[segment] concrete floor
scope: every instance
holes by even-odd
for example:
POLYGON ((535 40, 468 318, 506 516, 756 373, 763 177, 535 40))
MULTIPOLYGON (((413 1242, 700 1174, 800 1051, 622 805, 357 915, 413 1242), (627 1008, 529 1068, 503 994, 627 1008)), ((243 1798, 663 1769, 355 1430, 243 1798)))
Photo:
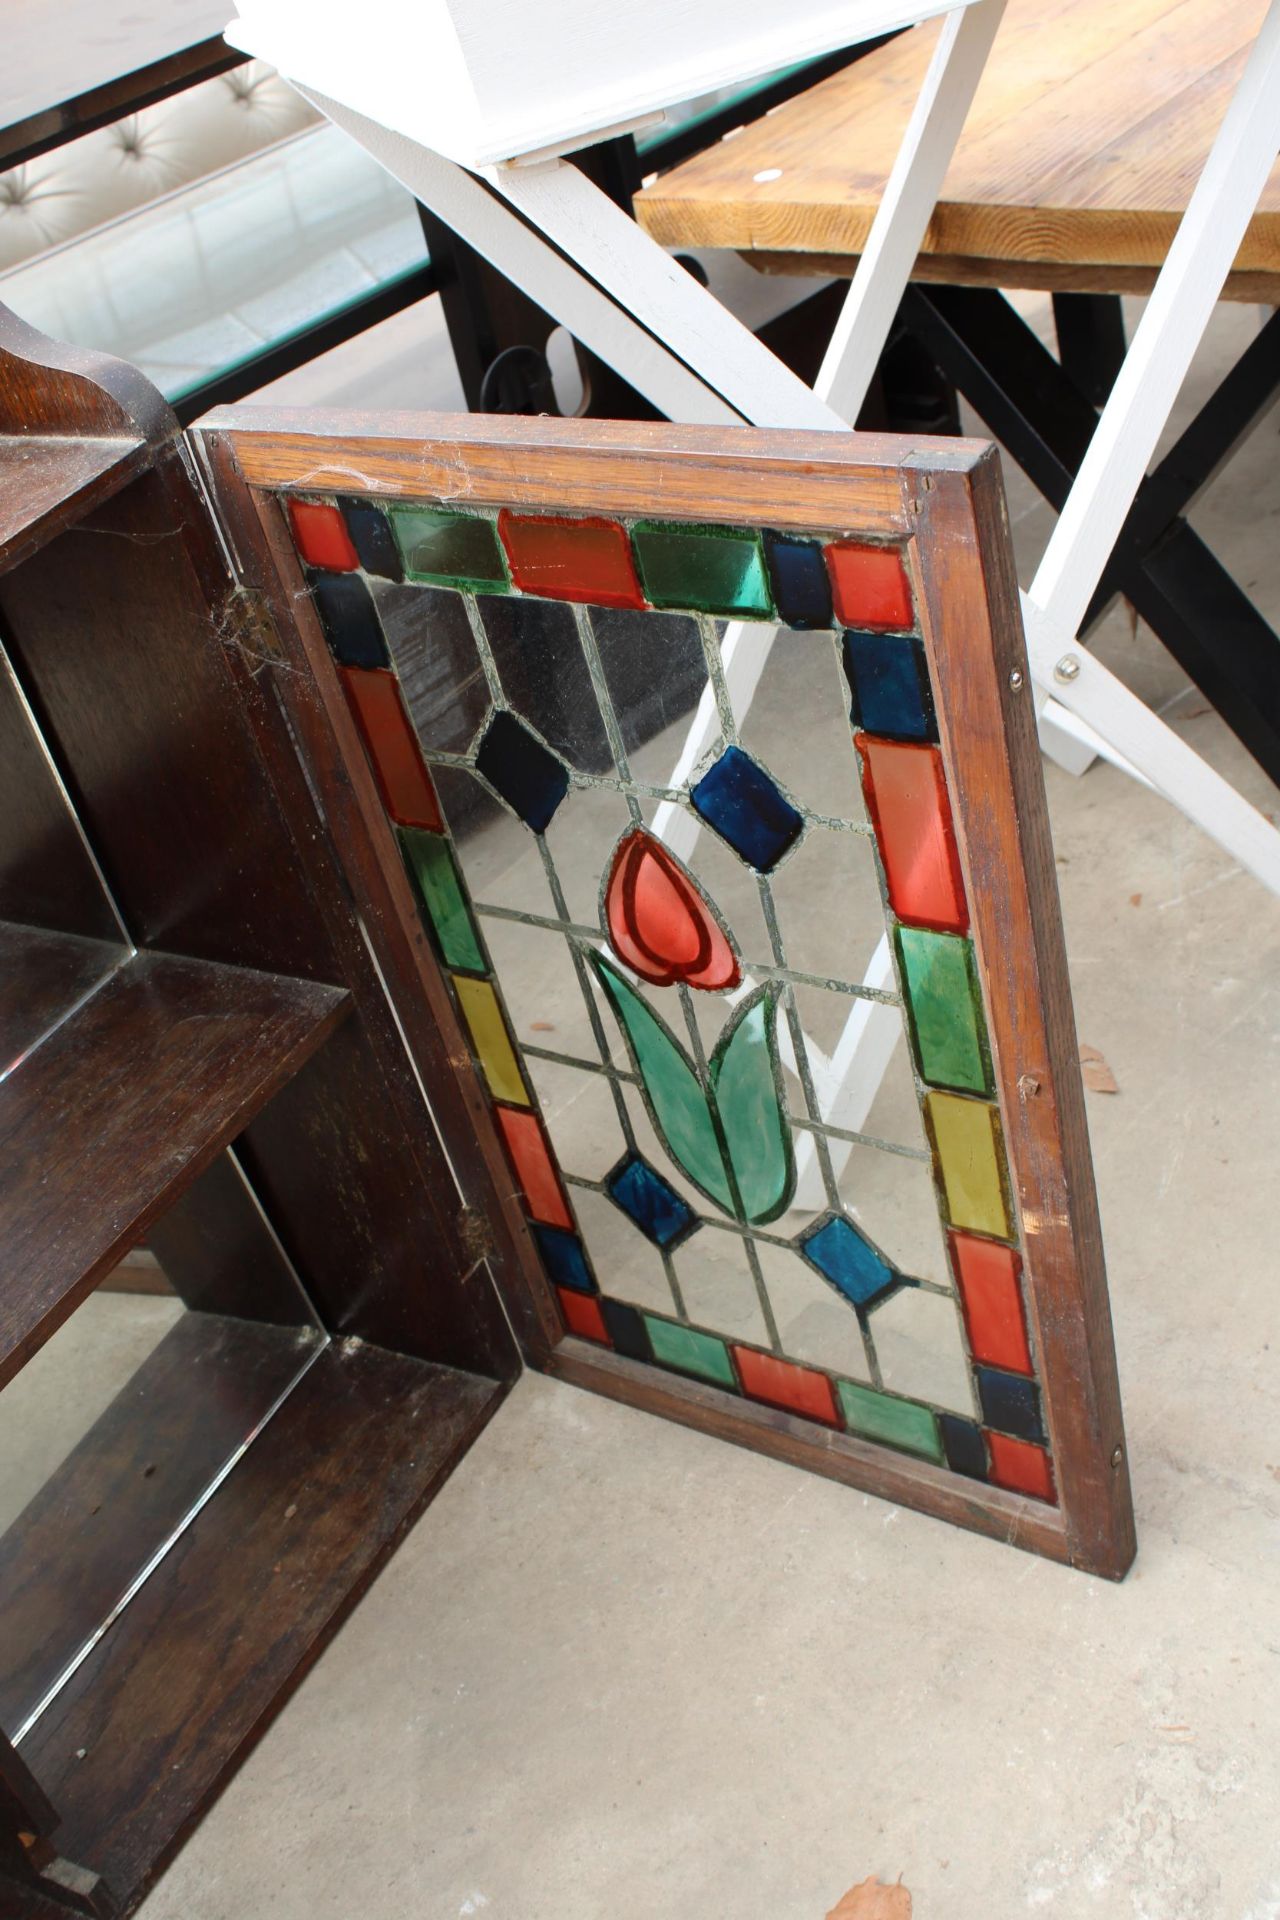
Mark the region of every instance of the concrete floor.
MULTIPOLYGON (((525 1920, 733 1915, 735 1920, 819 1920, 855 1880, 903 1875, 919 1920, 1004 1920, 1024 1912, 1084 1920, 1273 1920, 1280 1915, 1280 1630, 1276 1609, 1280 1499, 1280 1319, 1274 1215, 1280 909, 1171 807, 1102 766, 1077 782, 1046 768, 1081 1038, 1104 1052, 1121 1091, 1088 1095, 1138 1508, 1139 1562, 1115 1588, 537 1377, 526 1377, 144 1907, 145 1920, 436 1920, 485 1912, 525 1920)), ((1280 611, 1280 546, 1272 533, 1277 422, 1273 415, 1209 497, 1200 525, 1274 619, 1280 611)), ((1264 809, 1277 794, 1153 641, 1114 615, 1097 644, 1111 663, 1264 809)), ((1221 314, 1193 384, 1201 392, 1257 321, 1241 309, 1221 314)), ((1050 519, 1013 472, 1009 484, 1024 578, 1050 519)))

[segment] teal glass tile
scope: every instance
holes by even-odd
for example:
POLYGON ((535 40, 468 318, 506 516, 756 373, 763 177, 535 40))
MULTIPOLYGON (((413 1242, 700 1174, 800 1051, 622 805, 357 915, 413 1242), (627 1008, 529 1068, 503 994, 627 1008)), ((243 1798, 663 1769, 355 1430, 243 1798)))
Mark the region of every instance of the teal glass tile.
POLYGON ((968 938, 899 925, 895 933, 904 980, 909 1027, 921 1077, 931 1085, 982 1094, 992 1093, 991 1065, 972 944, 968 938))
POLYGON ((743 529, 688 526, 682 523, 638 522, 632 529, 633 545, 646 598, 654 607, 695 611, 746 618, 772 619, 774 615, 760 539, 756 533, 743 529))
POLYGON ((646 1313, 643 1317, 654 1357, 659 1363, 703 1378, 713 1383, 737 1391, 738 1383, 725 1342, 711 1336, 646 1313))
POLYGON ((388 512, 407 576, 411 580, 490 593, 504 593, 509 590, 506 569, 495 525, 488 520, 443 509, 395 506, 388 512))
POLYGON ((863 1437, 897 1449, 920 1455, 940 1463, 943 1457, 936 1416, 931 1409, 919 1403, 889 1395, 876 1389, 841 1380, 836 1383, 848 1430, 863 1437))

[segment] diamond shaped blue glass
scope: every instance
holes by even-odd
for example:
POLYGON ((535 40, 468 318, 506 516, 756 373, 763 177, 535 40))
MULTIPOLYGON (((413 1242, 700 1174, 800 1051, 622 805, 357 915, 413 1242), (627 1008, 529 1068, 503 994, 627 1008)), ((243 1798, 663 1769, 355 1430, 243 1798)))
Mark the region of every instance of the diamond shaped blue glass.
POLYGON ((605 1181, 606 1191, 615 1203, 654 1244, 665 1250, 670 1249, 697 1227, 697 1217, 678 1192, 644 1158, 630 1153, 614 1168, 605 1181))
POLYGON ((868 1307, 884 1297, 898 1285, 899 1276, 867 1238, 843 1216, 831 1215, 800 1239, 798 1246, 803 1255, 832 1286, 854 1305, 861 1308, 868 1307))
POLYGON ((568 768, 514 714, 503 709, 494 715, 480 743, 475 767, 509 806, 535 833, 543 834, 569 789, 568 768))
POLYGON ((703 819, 751 866, 762 873, 770 871, 799 837, 804 821, 764 769, 737 746, 729 746, 690 791, 691 804, 703 819))

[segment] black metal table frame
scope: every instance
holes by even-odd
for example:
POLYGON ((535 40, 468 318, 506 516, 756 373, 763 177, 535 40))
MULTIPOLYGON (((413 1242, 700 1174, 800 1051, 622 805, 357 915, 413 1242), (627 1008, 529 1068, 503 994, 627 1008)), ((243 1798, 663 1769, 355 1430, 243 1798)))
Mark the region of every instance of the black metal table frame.
MULTIPOLYGON (((1187 512, 1280 394, 1280 314, 1272 316, 1141 486, 1081 627, 1086 635, 1118 593, 1126 597, 1272 780, 1280 784, 1280 637, 1189 523, 1187 512)), ((989 289, 914 283, 902 301, 899 321, 1056 510, 1062 510, 1125 352, 1119 295, 1059 293, 1053 297, 1060 356, 1056 358, 1001 292, 989 289)))

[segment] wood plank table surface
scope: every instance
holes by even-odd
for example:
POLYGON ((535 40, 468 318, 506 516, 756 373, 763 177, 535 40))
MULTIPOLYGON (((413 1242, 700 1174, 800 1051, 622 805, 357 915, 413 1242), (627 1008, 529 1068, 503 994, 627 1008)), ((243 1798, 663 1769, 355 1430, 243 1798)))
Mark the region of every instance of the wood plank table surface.
MULTIPOLYGON (((943 188, 913 277, 956 284, 1106 292, 1147 292, 1163 259, 1265 14, 1267 0, 1011 0, 943 188)), ((667 246, 737 249, 765 272, 850 274, 863 247, 940 27, 933 21, 901 36, 668 172, 636 197, 635 214, 650 234, 667 246)), ((1224 292, 1241 300, 1280 302, 1280 163, 1273 171, 1224 292)))

